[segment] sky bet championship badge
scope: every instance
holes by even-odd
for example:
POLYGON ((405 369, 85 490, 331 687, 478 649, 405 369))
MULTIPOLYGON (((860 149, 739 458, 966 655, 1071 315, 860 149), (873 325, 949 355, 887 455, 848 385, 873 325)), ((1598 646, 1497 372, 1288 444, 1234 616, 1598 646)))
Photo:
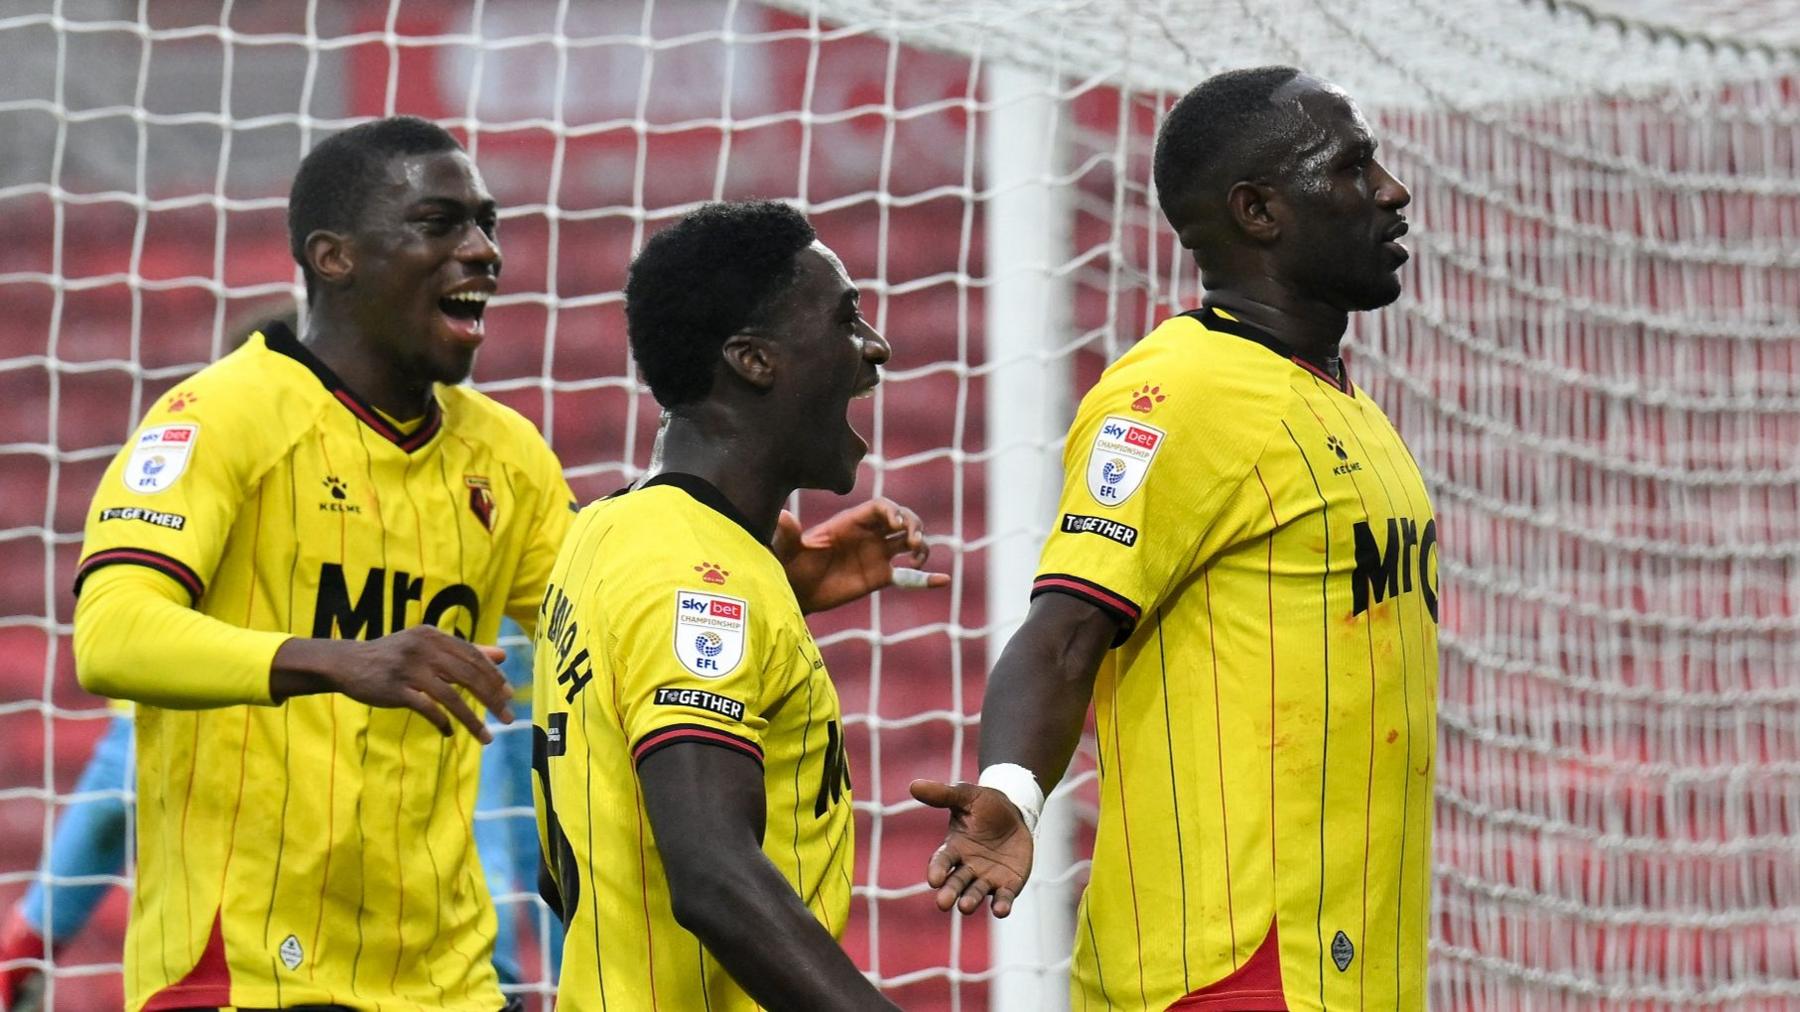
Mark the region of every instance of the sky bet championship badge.
POLYGON ((199 428, 196 423, 175 423, 149 427, 139 434, 122 474, 122 480, 129 491, 140 494, 155 494, 171 487, 187 465, 199 428))
POLYGON ((674 648, 678 658, 689 671, 702 678, 719 678, 733 671, 743 658, 748 609, 748 602, 729 597, 679 590, 676 595, 677 611, 674 638, 674 648))
POLYGON ((1128 499, 1140 486, 1165 437, 1163 430, 1121 416, 1107 416, 1094 440, 1088 459, 1087 482, 1091 494, 1101 506, 1114 507, 1128 499))

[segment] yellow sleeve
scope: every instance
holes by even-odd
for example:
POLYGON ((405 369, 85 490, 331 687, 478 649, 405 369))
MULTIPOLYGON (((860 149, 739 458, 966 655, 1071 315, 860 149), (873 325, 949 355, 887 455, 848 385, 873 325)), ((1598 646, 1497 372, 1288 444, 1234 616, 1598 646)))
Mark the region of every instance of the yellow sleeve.
MULTIPOLYGON (((791 592, 781 587, 788 601, 759 599, 755 581, 743 579, 735 586, 711 586, 691 566, 646 560, 635 567, 628 556, 614 572, 620 574, 600 595, 600 606, 609 613, 605 645, 608 665, 617 680, 619 718, 635 765, 657 750, 679 742, 694 742, 737 750, 762 763, 766 718, 783 688, 780 678, 770 676, 780 644, 774 620, 782 604, 792 610, 791 592)), ((718 559, 726 571, 733 569, 729 550, 694 541, 700 558, 718 559)))
POLYGON ((572 521, 579 507, 564 476, 560 462, 533 427, 529 438, 536 444, 535 461, 529 477, 535 500, 531 505, 534 515, 504 612, 521 625, 528 635, 534 632, 550 575, 572 521))
POLYGON ((216 567, 253 475, 257 426, 242 419, 239 405, 207 383, 209 368, 157 403, 109 465, 94 493, 87 516, 82 554, 73 585, 78 596, 91 575, 102 568, 125 563, 155 570, 176 581, 187 593, 188 603, 197 606, 216 567))
POLYGON ((1216 520, 1247 479, 1268 435, 1270 412, 1254 398, 1233 396, 1211 376, 1171 367, 1168 355, 1121 359, 1084 397, 1063 449, 1065 474, 1056 521, 1044 547, 1031 596, 1053 591, 1080 597, 1112 615, 1121 624, 1117 643, 1123 643, 1144 613, 1154 610, 1189 572, 1213 553, 1205 542, 1216 520), (1143 413, 1133 408, 1135 392, 1153 387, 1170 403, 1143 413))
POLYGON ((123 565, 96 570, 87 581, 75 608, 74 645, 78 678, 84 688, 99 695, 181 710, 244 704, 270 705, 270 671, 274 654, 291 634, 242 629, 189 608, 188 589, 179 581, 152 567, 123 565))

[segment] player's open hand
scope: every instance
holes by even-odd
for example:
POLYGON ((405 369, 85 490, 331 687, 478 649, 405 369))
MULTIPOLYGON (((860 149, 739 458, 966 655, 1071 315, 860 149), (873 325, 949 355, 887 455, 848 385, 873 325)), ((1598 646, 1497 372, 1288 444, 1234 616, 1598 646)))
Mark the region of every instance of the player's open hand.
POLYGON ((935 588, 949 585, 949 574, 919 572, 930 556, 921 520, 913 511, 880 497, 840 512, 802 533, 798 520, 784 509, 781 514, 771 547, 782 564, 804 612, 826 611, 897 583, 903 586, 935 588), (903 557, 912 567, 896 569, 894 561, 903 557))
POLYGON ((912 797, 930 806, 950 811, 947 837, 928 862, 927 881, 936 891, 935 902, 941 911, 959 910, 966 915, 973 914, 990 898, 994 916, 1005 918, 1030 875, 1033 857, 1033 838, 1018 809, 1002 792, 967 782, 950 784, 918 779, 911 784, 912 797))
POLYGON ((495 664, 506 656, 499 647, 474 645, 431 626, 416 626, 368 642, 296 638, 285 643, 275 656, 273 687, 277 698, 319 691, 335 691, 372 706, 409 708, 427 719, 446 737, 454 732, 453 718, 485 745, 493 737, 457 689, 465 688, 503 723, 511 723, 511 686, 495 664))

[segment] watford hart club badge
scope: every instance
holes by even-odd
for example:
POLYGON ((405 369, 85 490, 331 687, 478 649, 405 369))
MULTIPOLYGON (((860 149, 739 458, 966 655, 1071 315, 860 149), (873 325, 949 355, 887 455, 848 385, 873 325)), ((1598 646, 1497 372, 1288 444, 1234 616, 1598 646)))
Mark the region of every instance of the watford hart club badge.
POLYGON ((673 647, 678 658, 687 670, 702 678, 719 678, 732 672, 743 659, 749 604, 741 599, 689 591, 676 591, 676 616, 673 647))
POLYGON ((495 504, 488 479, 481 476, 465 475, 465 483, 469 490, 469 508, 491 534, 494 527, 495 504))

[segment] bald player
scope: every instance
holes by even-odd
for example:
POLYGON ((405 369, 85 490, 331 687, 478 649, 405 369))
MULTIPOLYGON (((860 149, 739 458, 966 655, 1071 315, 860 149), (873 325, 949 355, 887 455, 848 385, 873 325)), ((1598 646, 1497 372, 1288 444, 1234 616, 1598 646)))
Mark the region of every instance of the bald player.
POLYGON ((1202 305, 1162 324, 1113 364, 1085 397, 1065 443, 1066 480, 1027 616, 990 675, 983 707, 980 784, 915 783, 917 798, 950 811, 950 832, 926 870, 941 909, 1006 915, 1030 871, 1034 823, 1044 794, 1064 773, 1092 702, 1100 754, 1100 818, 1090 879, 1079 913, 1071 982, 1078 1007, 1285 1010, 1424 1007, 1437 668, 1436 523, 1422 476, 1398 433, 1345 367, 1339 348, 1350 314, 1381 308, 1400 296, 1408 191, 1377 159, 1375 133, 1343 90, 1288 66, 1221 73, 1175 104, 1158 134, 1154 170, 1163 212, 1202 270, 1202 305))

